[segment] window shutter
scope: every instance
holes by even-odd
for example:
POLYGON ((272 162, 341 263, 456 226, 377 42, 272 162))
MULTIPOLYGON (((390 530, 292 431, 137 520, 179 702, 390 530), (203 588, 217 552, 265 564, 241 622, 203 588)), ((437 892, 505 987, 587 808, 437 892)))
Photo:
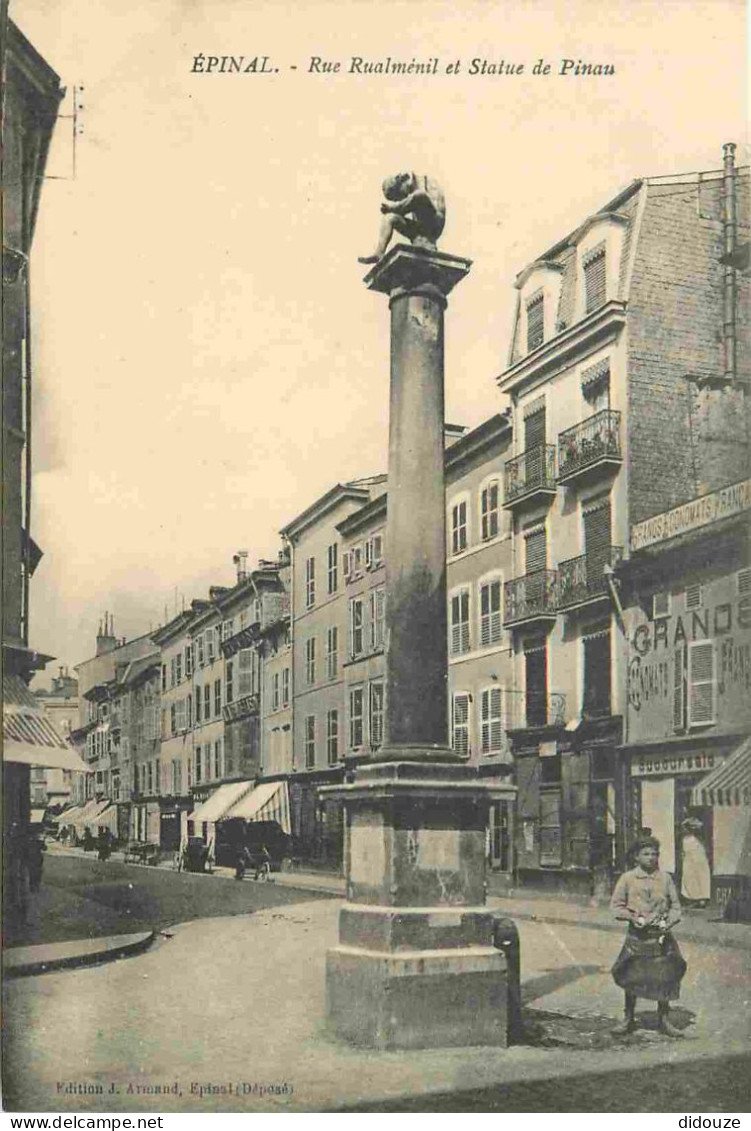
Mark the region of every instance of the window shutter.
POLYGON ((653 594, 652 603, 652 615, 653 619, 664 617, 670 615, 671 601, 669 592, 662 592, 653 594))
POLYGON ((345 552, 342 557, 343 569, 343 573, 346 580, 350 575, 351 570, 350 561, 350 552, 345 552))
POLYGON ((674 661, 673 704, 673 731, 682 731, 685 727, 685 656, 686 652, 685 645, 681 645, 675 650, 674 661))
POLYGON ((696 583, 687 587, 685 594, 686 609, 691 610, 701 608, 703 603, 703 590, 701 584, 696 583))
POLYGON ((531 449, 544 444, 546 437, 546 418, 545 407, 543 403, 543 406, 524 418, 525 441, 525 450, 528 451, 531 449))
POLYGON ((544 528, 531 531, 525 534, 525 570, 527 574, 546 569, 546 534, 544 528))
POLYGON ((714 643, 710 641, 699 641, 690 643, 688 654, 688 718, 689 726, 709 724, 715 722, 715 670, 714 643))
POLYGON ((453 697, 452 705, 453 711, 452 727, 453 747, 456 753, 461 756, 466 757, 470 754, 469 741, 469 695, 465 693, 456 693, 453 697))
POLYGON ((594 310, 606 302, 606 255, 604 246, 597 248, 587 259, 584 264, 585 305, 587 313, 594 310))
POLYGON ((365 543, 365 566, 366 570, 371 570, 373 563, 373 540, 369 537, 365 543))
POLYGON ((540 293, 532 298, 527 304, 526 310, 527 316, 527 351, 531 352, 544 342, 544 295, 540 293))
POLYGON ((751 569, 742 569, 737 574, 737 582, 738 594, 742 596, 751 594, 751 569))

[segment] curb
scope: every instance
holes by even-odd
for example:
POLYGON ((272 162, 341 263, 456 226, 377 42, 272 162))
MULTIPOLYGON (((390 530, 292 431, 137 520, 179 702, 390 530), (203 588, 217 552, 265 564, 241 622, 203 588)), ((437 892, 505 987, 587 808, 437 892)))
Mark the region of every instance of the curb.
POLYGON ((33 951, 52 951, 56 948, 72 947, 76 943, 58 943, 5 949, 3 956, 3 978, 9 979, 46 973, 58 970, 98 965, 121 958, 135 955, 148 949, 155 940, 156 932, 151 931, 128 935, 114 937, 119 940, 113 945, 71 953, 49 954, 45 957, 33 957, 33 951))

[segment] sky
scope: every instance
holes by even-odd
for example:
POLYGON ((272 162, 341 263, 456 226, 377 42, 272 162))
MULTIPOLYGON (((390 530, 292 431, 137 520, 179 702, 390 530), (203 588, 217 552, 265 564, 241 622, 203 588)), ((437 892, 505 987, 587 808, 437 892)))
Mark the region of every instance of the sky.
POLYGON ((121 638, 144 634, 215 584, 234 583, 233 553, 247 548, 250 562, 277 554, 280 528, 336 483, 387 469, 389 314, 385 297, 367 291, 357 256, 372 251, 378 226, 381 180, 405 168, 428 174, 444 186, 448 213, 441 249, 473 260, 471 274, 452 295, 446 317, 446 417, 471 428, 505 406, 494 381, 506 365, 519 271, 637 177, 719 168, 725 140, 739 142, 738 162, 746 164, 745 4, 734 0, 451 0, 295 0, 132 0, 11 0, 11 15, 67 87, 47 169, 31 262, 35 365, 32 534, 45 553, 32 581, 30 646, 57 657, 56 664, 75 665, 93 654, 98 623, 107 610, 121 638), (270 73, 205 73, 193 68, 196 55, 266 57, 270 73), (352 56, 371 62, 438 60, 436 74, 350 74, 352 56), (616 69, 607 75, 559 74, 564 58, 616 69), (73 172, 72 103, 74 85, 83 104, 73 172), (310 71, 313 56, 333 66, 324 73, 310 71), (472 59, 487 60, 486 74, 472 74, 472 59), (533 74, 538 59, 551 66, 548 74, 533 74), (524 71, 497 74, 501 62, 524 71))

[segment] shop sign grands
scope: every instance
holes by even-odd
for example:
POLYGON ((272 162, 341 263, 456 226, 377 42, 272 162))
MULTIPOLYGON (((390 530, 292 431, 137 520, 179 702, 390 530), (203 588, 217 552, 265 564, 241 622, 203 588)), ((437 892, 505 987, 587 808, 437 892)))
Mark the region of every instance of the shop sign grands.
POLYGON ((751 480, 746 480, 690 501, 683 505, 632 526, 630 539, 633 552, 677 536, 691 530, 697 529, 751 508, 751 480))
POLYGON ((635 756, 632 762, 631 772, 633 776, 643 776, 673 774, 686 774, 700 772, 705 772, 713 768, 716 762, 716 755, 712 753, 696 753, 694 754, 670 754, 654 755, 642 754, 635 756))

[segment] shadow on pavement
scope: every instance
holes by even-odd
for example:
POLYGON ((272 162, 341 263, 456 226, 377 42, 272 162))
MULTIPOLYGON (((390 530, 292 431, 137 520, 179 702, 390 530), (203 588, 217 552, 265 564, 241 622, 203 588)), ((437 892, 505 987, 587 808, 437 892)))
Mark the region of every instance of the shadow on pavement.
POLYGON ((521 989, 522 1003, 526 1004, 553 992, 584 977, 602 972, 603 967, 599 965, 575 965, 558 969, 554 969, 523 982, 521 989))

